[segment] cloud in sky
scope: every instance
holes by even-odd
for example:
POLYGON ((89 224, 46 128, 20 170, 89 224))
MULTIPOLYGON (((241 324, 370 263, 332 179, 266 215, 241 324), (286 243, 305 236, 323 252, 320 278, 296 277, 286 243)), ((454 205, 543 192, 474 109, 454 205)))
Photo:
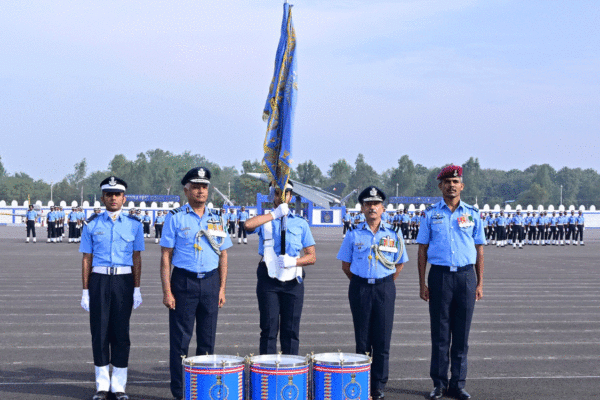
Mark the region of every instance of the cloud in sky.
MULTIPOLYGON (((295 1, 294 20, 298 36, 299 94, 293 157, 297 163, 311 159, 324 170, 340 157, 353 162, 359 152, 379 171, 394 166, 403 153, 426 166, 465 161, 470 156, 479 157, 483 167, 523 168, 535 163, 600 168, 596 155, 600 145, 599 88, 600 59, 598 21, 600 6, 588 1, 568 3, 540 1, 353 1, 325 2, 295 1)), ((1 147, 0 156, 9 172, 23 171, 47 180, 62 178, 84 156, 93 170, 104 169, 114 154, 123 153, 131 159, 138 153, 158 147, 175 152, 190 150, 218 163, 240 167, 242 159, 261 159, 265 127, 260 117, 271 77, 281 18, 281 2, 253 1, 244 2, 150 1, 124 2, 15 2, 2 7, 0 44, 6 55, 0 62, 1 105, 0 122, 7 137, 28 138, 37 144, 29 151, 16 139, 1 147)))

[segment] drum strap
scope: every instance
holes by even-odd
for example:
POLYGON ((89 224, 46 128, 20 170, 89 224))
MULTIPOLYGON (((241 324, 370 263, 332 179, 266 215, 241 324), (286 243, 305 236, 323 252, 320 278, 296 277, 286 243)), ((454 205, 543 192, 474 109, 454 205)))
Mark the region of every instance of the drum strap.
POLYGON ((302 277, 302 267, 291 268, 287 269, 283 268, 278 268, 277 263, 277 256, 274 250, 274 241, 272 232, 273 230, 272 221, 263 224, 263 239, 264 261, 267 266, 269 277, 285 282, 295 279, 298 277, 302 277))

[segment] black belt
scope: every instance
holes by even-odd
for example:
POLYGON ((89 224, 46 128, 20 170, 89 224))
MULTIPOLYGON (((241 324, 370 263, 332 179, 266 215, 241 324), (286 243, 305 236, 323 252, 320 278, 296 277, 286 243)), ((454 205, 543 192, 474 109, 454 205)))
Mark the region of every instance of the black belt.
MULTIPOLYGON (((473 268, 474 266, 474 264, 469 264, 464 266, 458 267, 456 267, 456 271, 454 272, 461 272, 469 270, 473 268)), ((439 270, 447 272, 450 271, 451 267, 450 266, 434 265, 432 263, 431 267, 439 270)))
POLYGON ((181 273, 186 276, 192 278, 201 279, 205 279, 213 275, 217 272, 218 268, 216 268, 212 270, 211 271, 198 273, 194 272, 178 267, 173 267, 176 268, 179 274, 180 273, 181 273))
POLYGON ((392 274, 382 278, 364 278, 354 274, 352 278, 357 280, 362 283, 369 284, 376 284, 391 281, 393 281, 393 274, 392 274))

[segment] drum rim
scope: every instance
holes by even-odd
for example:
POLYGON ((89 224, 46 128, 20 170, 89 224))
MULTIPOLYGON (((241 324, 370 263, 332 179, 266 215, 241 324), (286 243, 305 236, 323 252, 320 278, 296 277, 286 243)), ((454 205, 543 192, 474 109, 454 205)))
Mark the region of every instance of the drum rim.
POLYGON ((294 363, 279 364, 279 368, 285 369, 286 368, 290 368, 308 365, 308 361, 307 357, 296 355, 288 355, 264 354, 250 357, 249 362, 250 365, 258 364, 263 368, 275 368, 278 366, 273 362, 276 357, 279 357, 298 360, 294 363))
POLYGON ((221 355, 216 354, 212 355, 204 355, 188 357, 182 360, 182 365, 190 367, 201 367, 220 368, 224 366, 227 367, 236 367, 244 364, 244 358, 238 356, 226 355, 221 355), (221 360, 217 362, 217 358, 221 358, 221 360))
POLYGON ((366 365, 371 364, 371 359, 369 356, 356 353, 343 353, 332 352, 328 353, 321 353, 313 355, 312 358, 313 364, 325 365, 340 366, 347 366, 366 365), (359 357, 364 358, 363 360, 349 361, 344 361, 343 365, 340 361, 328 361, 330 360, 324 361, 318 360, 318 356, 329 356, 333 355, 338 356, 341 355, 351 355, 355 357, 359 357))

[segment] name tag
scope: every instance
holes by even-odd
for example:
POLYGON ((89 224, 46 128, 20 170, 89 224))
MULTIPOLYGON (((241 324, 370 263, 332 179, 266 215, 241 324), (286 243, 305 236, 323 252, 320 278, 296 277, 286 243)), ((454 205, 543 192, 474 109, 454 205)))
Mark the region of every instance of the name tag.
POLYGON ((445 221, 441 220, 436 220, 432 221, 432 224, 441 224, 445 221))

